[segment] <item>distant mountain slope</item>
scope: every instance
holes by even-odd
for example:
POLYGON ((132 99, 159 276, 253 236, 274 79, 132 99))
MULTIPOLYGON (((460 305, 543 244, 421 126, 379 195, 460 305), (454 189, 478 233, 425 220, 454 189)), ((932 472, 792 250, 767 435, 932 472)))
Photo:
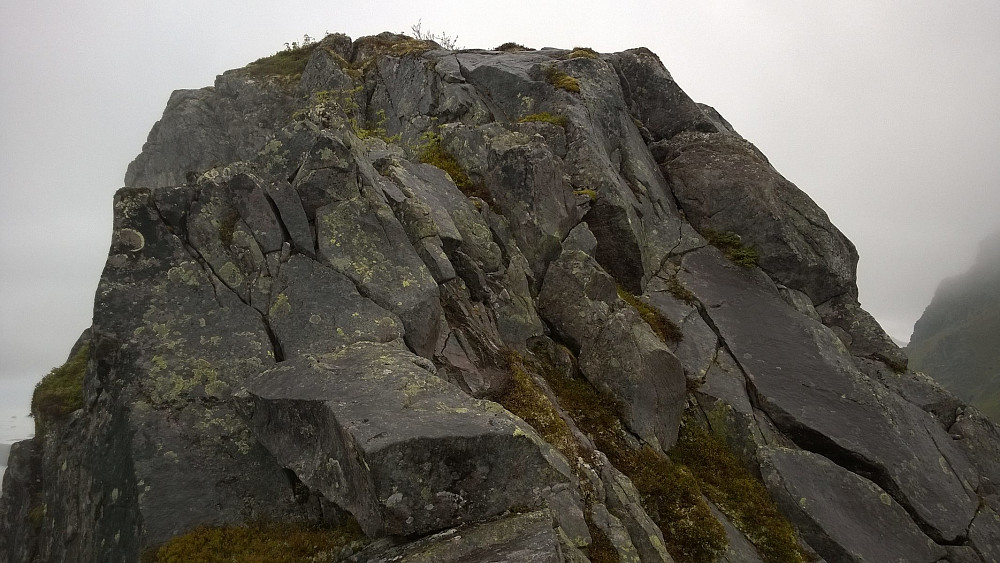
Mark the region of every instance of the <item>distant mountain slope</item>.
POLYGON ((953 393, 978 407, 994 420, 1000 420, 1000 232, 982 243, 976 263, 966 274, 943 281, 930 304, 915 325, 908 350, 912 367, 928 374, 953 393))

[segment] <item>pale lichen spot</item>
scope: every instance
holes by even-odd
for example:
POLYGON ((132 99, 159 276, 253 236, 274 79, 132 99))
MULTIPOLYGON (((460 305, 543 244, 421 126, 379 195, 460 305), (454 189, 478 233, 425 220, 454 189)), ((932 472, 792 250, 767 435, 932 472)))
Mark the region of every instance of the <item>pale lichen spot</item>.
POLYGON ((808 502, 807 498, 803 497, 802 496, 799 500, 799 504, 801 508, 806 508, 808 504, 808 502))
POLYGON ((891 506, 892 504, 892 500, 891 496, 884 492, 880 494, 880 501, 887 506, 891 506))
POLYGON ((137 252, 143 249, 145 245, 145 238, 139 231, 129 228, 122 228, 117 233, 117 237, 120 243, 131 252, 137 252))
POLYGON ((322 321, 322 317, 318 314, 311 314, 309 318, 309 322, 312 324, 320 324, 322 321))

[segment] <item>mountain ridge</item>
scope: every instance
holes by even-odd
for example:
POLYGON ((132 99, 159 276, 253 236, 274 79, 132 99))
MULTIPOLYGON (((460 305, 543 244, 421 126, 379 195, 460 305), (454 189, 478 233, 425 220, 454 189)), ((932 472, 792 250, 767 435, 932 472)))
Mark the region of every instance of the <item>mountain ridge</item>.
POLYGON ((907 358, 857 302, 857 251, 811 199, 774 170, 764 156, 713 109, 690 100, 648 48, 602 55, 586 48, 446 51, 436 44, 387 33, 353 40, 340 34, 225 72, 211 88, 175 91, 115 197, 114 237, 95 301, 94 324, 80 339, 88 361, 79 376, 82 407, 46 420, 39 437, 14 445, 0 503, 0 554, 9 561, 165 558, 205 525, 224 530, 259 523, 305 523, 354 530, 322 556, 360 561, 487 560, 492 557, 529 561, 636 560, 987 560, 996 559, 1000 432, 980 414, 907 367, 907 358), (691 440, 734 474, 721 483, 685 451, 691 440), (771 526, 752 528, 766 514, 771 526))

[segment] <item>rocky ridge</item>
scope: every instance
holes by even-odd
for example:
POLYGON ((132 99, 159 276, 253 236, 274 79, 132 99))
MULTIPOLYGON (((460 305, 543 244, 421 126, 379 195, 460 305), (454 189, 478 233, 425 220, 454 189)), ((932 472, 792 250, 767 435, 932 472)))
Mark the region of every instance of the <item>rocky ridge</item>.
POLYGON ((819 558, 831 561, 994 561, 1000 559, 1000 431, 981 415, 906 366, 906 357, 858 304, 855 280, 857 252, 815 203, 782 176, 712 108, 693 102, 646 48, 601 55, 587 49, 442 50, 435 44, 384 33, 354 41, 341 35, 219 75, 214 87, 175 92, 115 197, 114 239, 95 300, 93 325, 85 334, 82 405, 13 448, 0 502, 0 558, 5 561, 134 561, 198 527, 283 522, 359 527, 365 540, 324 557, 359 561, 768 561, 819 558), (692 442, 705 453, 718 441, 797 531, 784 552, 706 474, 677 454, 692 442), (665 508, 672 489, 688 491, 676 517, 665 508))

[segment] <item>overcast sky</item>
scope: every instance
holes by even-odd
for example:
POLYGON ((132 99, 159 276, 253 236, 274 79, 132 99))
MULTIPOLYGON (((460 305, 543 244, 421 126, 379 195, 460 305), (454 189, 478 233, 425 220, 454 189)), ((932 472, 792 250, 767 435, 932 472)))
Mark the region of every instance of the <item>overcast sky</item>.
POLYGON ((425 30, 458 35, 458 46, 490 48, 511 40, 536 48, 588 46, 606 53, 644 45, 657 53, 683 89, 696 100, 713 106, 767 155, 776 168, 819 203, 860 251, 860 301, 896 339, 906 340, 940 280, 969 268, 979 242, 1000 225, 1000 1, 846 1, 556 2, 549 1, 377 2, 144 1, 56 2, 45 0, 0 0, 0 293, 4 307, 0 322, 0 414, 12 405, 25 412, 32 385, 52 367, 63 362, 78 334, 90 324, 93 298, 110 241, 112 197, 173 89, 209 87, 217 74, 282 49, 283 43, 340 31, 354 38, 386 30, 404 32, 420 19, 425 30))

